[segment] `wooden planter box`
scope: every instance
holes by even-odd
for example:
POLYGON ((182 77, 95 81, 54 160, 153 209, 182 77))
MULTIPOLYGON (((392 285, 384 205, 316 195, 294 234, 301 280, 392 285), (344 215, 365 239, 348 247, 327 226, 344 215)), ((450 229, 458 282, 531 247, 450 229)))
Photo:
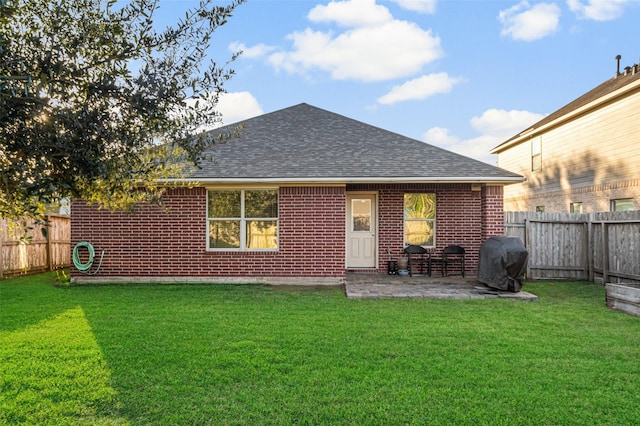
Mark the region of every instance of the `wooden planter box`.
POLYGON ((613 283, 608 283, 605 285, 606 291, 606 303, 609 308, 627 313, 636 316, 640 316, 640 284, 627 284, 623 283, 619 284, 613 283))

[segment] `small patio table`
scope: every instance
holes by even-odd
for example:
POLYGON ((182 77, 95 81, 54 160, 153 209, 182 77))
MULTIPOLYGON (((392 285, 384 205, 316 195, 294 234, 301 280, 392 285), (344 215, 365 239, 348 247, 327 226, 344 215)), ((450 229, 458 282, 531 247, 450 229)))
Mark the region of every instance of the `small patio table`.
POLYGON ((430 253, 428 259, 428 264, 427 271, 429 276, 432 276, 433 271, 434 267, 439 267, 440 269, 441 275, 444 276, 444 260, 442 256, 443 255, 436 255, 432 253, 430 253))

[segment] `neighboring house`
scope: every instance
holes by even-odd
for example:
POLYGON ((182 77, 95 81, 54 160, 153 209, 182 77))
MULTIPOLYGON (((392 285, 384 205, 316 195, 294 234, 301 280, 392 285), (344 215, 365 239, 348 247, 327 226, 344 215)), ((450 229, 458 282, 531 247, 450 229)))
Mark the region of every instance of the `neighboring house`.
POLYGON ((419 244, 437 251, 450 244, 462 245, 467 251, 467 274, 475 275, 479 247, 486 238, 503 233, 503 185, 522 181, 522 176, 304 103, 244 121, 241 136, 211 147, 212 161, 206 162, 188 179, 195 184, 169 189, 164 197, 165 208, 141 205, 134 213, 111 213, 75 200, 72 206, 72 245, 84 240, 95 247, 97 260, 104 249, 104 257, 96 275, 73 272, 75 282, 124 280, 128 281, 323 284, 341 284, 348 271, 386 272, 388 259, 398 259, 407 243, 419 244))
POLYGON ((640 210, 640 66, 634 65, 570 103, 490 151, 498 156, 498 166, 527 177, 525 182, 505 187, 504 211, 588 212, 605 211, 640 210))

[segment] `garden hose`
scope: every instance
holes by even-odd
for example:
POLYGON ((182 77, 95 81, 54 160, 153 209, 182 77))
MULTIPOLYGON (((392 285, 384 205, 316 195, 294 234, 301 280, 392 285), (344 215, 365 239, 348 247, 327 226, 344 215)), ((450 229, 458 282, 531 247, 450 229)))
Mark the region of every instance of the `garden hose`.
MULTIPOLYGON (((81 241, 75 245, 73 250, 72 259, 75 267, 81 272, 85 273, 89 273, 88 270, 90 270, 93 264, 95 256, 95 250, 92 244, 85 241, 81 241), (87 262, 83 263, 80 259, 79 252, 79 248, 85 247, 88 249, 89 255, 87 262)), ((104 249, 101 255, 100 262, 96 270, 93 274, 98 272, 102 263, 103 258, 105 251, 104 249)))

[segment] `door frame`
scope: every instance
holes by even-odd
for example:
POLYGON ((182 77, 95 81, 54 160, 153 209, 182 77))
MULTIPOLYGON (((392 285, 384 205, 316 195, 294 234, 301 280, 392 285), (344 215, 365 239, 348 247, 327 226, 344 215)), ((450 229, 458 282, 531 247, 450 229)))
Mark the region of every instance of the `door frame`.
POLYGON ((345 264, 347 269, 378 269, 379 261, 379 195, 378 191, 359 191, 355 192, 347 192, 346 195, 345 218, 345 264), (372 219, 373 223, 372 225, 375 234, 373 239, 374 263, 372 266, 362 267, 354 267, 349 265, 349 232, 351 216, 350 212, 351 210, 350 205, 353 198, 357 198, 363 196, 373 196, 372 208, 373 210, 372 219))

